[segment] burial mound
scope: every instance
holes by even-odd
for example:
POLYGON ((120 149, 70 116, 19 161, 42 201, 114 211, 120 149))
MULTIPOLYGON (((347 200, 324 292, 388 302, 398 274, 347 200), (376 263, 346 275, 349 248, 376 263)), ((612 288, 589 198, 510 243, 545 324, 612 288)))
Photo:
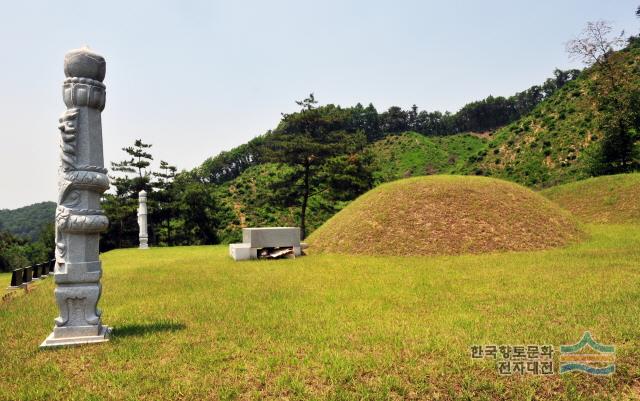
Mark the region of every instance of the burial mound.
POLYGON ((405 179, 381 185, 361 196, 329 220, 308 238, 311 252, 325 252, 370 255, 453 255, 467 253, 482 253, 496 251, 514 251, 537 250, 560 246, 579 240, 584 234, 570 214, 542 196, 524 187, 504 181, 485 177, 440 175, 405 179))
POLYGON ((578 218, 589 223, 627 223, 640 224, 640 173, 596 177, 550 188, 540 192, 545 196, 571 212, 578 218))

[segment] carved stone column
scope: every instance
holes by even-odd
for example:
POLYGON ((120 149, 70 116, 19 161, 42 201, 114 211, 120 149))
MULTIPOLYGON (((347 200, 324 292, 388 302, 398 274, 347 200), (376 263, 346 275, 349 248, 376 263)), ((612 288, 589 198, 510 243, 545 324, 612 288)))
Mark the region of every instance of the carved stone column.
POLYGON ((99 256, 99 234, 108 227, 108 220, 100 206, 101 194, 110 187, 104 166, 101 121, 101 113, 105 106, 106 88, 102 82, 106 71, 106 64, 103 57, 84 48, 71 51, 65 55, 64 68, 63 99, 67 109, 60 119, 59 129, 61 134, 60 148, 59 191, 55 220, 56 228, 55 298, 59 308, 60 316, 56 318, 53 331, 40 346, 45 347, 89 343, 107 341, 111 329, 101 323, 101 311, 96 307, 101 293, 100 279, 102 272, 99 256))
POLYGON ((149 249, 148 244, 147 205, 147 192, 143 190, 139 192, 138 225, 139 223, 139 249, 149 249))

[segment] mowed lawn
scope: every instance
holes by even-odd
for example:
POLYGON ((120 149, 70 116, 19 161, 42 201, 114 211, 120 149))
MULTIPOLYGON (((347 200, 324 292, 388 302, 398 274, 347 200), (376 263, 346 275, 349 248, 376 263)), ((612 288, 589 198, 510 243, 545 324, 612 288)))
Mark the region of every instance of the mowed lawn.
POLYGON ((232 262, 225 246, 118 250, 104 254, 103 296, 100 303, 104 322, 115 328, 110 343, 40 351, 37 346, 50 333, 56 313, 52 279, 37 284, 35 291, 6 299, 0 305, 0 398, 8 400, 53 399, 95 400, 312 399, 386 399, 483 400, 522 399, 541 400, 640 399, 640 227, 636 226, 586 226, 592 238, 584 243, 550 251, 449 257, 353 257, 333 255, 313 255, 295 260, 232 262), (600 343, 616 345, 616 373, 606 378, 577 373, 548 376, 498 376, 494 361, 470 359, 471 344, 552 344, 556 346, 576 343, 587 329, 600 343))

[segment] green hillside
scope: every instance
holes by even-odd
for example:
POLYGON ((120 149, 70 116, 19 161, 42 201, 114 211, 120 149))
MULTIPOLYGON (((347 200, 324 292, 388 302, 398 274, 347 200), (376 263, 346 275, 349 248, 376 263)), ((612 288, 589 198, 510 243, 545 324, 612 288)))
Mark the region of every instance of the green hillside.
POLYGON ((624 174, 597 177, 566 184, 549 188, 540 193, 545 196, 571 212, 571 213, 585 222, 594 223, 629 223, 640 224, 640 173, 624 174))
MULTIPOLYGON (((590 174, 589 167, 593 157, 594 147, 603 137, 597 126, 597 111, 589 95, 595 81, 605 79, 596 68, 589 68, 535 107, 531 113, 506 126, 482 135, 459 134, 447 136, 426 136, 416 133, 388 136, 369 146, 368 150, 372 153, 375 163, 375 173, 377 183, 410 176, 449 173, 487 175, 505 179, 536 188, 543 188, 587 178, 590 174)), ((640 46, 635 40, 628 47, 612 55, 610 60, 632 74, 633 80, 624 84, 630 87, 640 85, 640 46)))
MULTIPOLYGON (((276 127, 242 145, 209 158, 193 170, 170 174, 151 172, 167 181, 144 178, 139 182, 122 178, 119 195, 105 194, 105 208, 112 224, 102 240, 103 250, 137 243, 135 204, 138 190, 144 187, 150 194, 150 223, 153 243, 164 245, 210 244, 239 240, 241 228, 251 226, 293 225, 303 227, 307 235, 356 198, 379 184, 407 177, 440 174, 481 175, 504 179, 536 189, 541 189, 598 175, 632 171, 639 165, 623 160, 621 169, 611 158, 603 161, 612 171, 597 171, 593 169, 596 152, 609 137, 602 129, 603 116, 635 115, 628 110, 640 110, 640 38, 630 38, 627 48, 607 56, 621 77, 616 99, 638 98, 638 108, 626 106, 627 113, 617 113, 599 104, 602 83, 610 81, 597 66, 584 70, 554 71, 554 77, 508 97, 492 96, 467 104, 455 113, 420 110, 415 105, 407 111, 395 105, 380 113, 372 104, 348 106, 329 104, 319 105, 312 95, 297 103, 302 107, 298 111, 284 114, 276 127), (195 209, 204 213, 189 213, 195 209)), ((636 123, 623 125, 624 134, 635 132, 633 128, 640 123, 640 113, 636 123)), ((631 153, 631 161, 639 162, 638 158, 631 153)))
MULTIPOLYGON (((486 140, 475 135, 465 134, 428 138, 413 131, 397 135, 390 135, 370 145, 362 152, 371 158, 370 171, 374 185, 410 176, 446 173, 454 173, 460 170, 469 156, 476 153, 486 145, 486 140)), ((287 226, 299 224, 298 207, 279 207, 281 201, 275 193, 277 187, 291 170, 289 166, 272 163, 263 163, 246 169, 237 177, 216 187, 216 194, 221 199, 225 209, 229 211, 220 232, 221 239, 225 242, 232 242, 240 239, 240 228, 252 226, 287 226)), ((327 191, 320 191, 310 198, 307 224, 310 232, 321 226, 324 222, 349 203, 348 199, 344 201, 333 199, 327 191)))
MULTIPOLYGON (((576 79, 568 83, 552 96, 537 106, 532 113, 511 124, 496 131, 487 148, 470 158, 466 168, 467 173, 479 173, 498 177, 535 187, 546 187, 578 180, 589 176, 588 168, 593 145, 603 137, 596 124, 597 111, 587 95, 596 80, 605 79, 597 69, 592 68, 585 71, 576 79)), ((640 64, 640 45, 635 41, 625 49, 612 55, 612 62, 630 72, 634 81, 625 83, 630 86, 640 85, 640 75, 638 71, 640 64)))
MULTIPOLYGON (((282 201, 276 192, 285 175, 292 169, 288 166, 272 163, 263 163, 249 168, 237 177, 217 187, 215 192, 228 212, 220 232, 222 242, 233 242, 241 240, 241 227, 270 226, 294 226, 299 225, 298 207, 284 207, 278 206, 282 201)), ((320 192, 310 198, 307 223, 310 232, 318 227, 349 202, 337 201, 328 198, 326 192, 320 192)))
POLYGON ((6 209, 0 210, 0 229, 3 229, 17 236, 24 237, 34 241, 37 240, 42 228, 46 225, 53 222, 56 205, 54 202, 42 202, 12 210, 6 209))
POLYGON ((486 146, 486 140, 472 134, 462 134, 440 137, 427 137, 421 134, 413 132, 409 132, 399 135, 390 135, 368 146, 365 152, 370 153, 373 159, 372 168, 376 184, 413 176, 455 173, 459 171, 470 156, 476 154, 486 146))
POLYGON ((548 186, 587 177, 585 151, 598 136, 594 127, 591 107, 583 98, 585 79, 579 79, 569 84, 553 97, 540 105, 532 114, 510 125, 495 132, 487 148, 470 160, 470 166, 485 174, 506 178, 530 186, 548 186))
MULTIPOLYGON (((602 135, 597 129, 594 106, 586 95, 594 80, 603 78, 590 69, 566 84, 547 99, 543 100, 532 112, 519 120, 495 131, 481 134, 466 133, 442 136, 429 136, 411 131, 397 134, 388 134, 368 145, 360 152, 372 160, 369 167, 374 185, 412 176, 444 174, 486 175, 508 180, 535 188, 548 187, 589 177, 589 152, 602 135)), ((234 231, 243 225, 264 225, 297 224, 297 212, 295 208, 279 208, 269 189, 268 183, 275 181, 286 167, 267 163, 251 167, 223 186, 222 194, 226 203, 236 211, 238 222, 229 225, 234 231)), ((310 199, 310 233, 349 202, 336 203, 321 194, 310 199)), ((615 61, 633 69, 640 65, 640 47, 633 45, 615 55, 615 61)))

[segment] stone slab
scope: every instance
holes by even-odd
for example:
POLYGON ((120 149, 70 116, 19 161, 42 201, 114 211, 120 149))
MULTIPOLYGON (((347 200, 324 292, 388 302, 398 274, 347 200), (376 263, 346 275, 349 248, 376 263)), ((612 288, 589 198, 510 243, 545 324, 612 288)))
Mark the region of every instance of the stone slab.
POLYGON ((257 249, 250 246, 250 244, 239 243, 229 244, 229 253, 232 258, 237 261, 244 260, 257 259, 257 249))
POLYGON ((51 333, 43 342, 40 346, 40 348, 45 348, 63 346, 70 346, 94 343, 98 343, 105 342, 109 341, 109 337, 112 330, 110 327, 102 326, 98 335, 92 336, 69 337, 63 338, 54 338, 55 333, 51 333))
POLYGON ((243 228, 243 244, 249 244, 251 248, 261 249, 262 248, 285 247, 300 247, 300 229, 297 227, 264 227, 260 228, 243 228))

